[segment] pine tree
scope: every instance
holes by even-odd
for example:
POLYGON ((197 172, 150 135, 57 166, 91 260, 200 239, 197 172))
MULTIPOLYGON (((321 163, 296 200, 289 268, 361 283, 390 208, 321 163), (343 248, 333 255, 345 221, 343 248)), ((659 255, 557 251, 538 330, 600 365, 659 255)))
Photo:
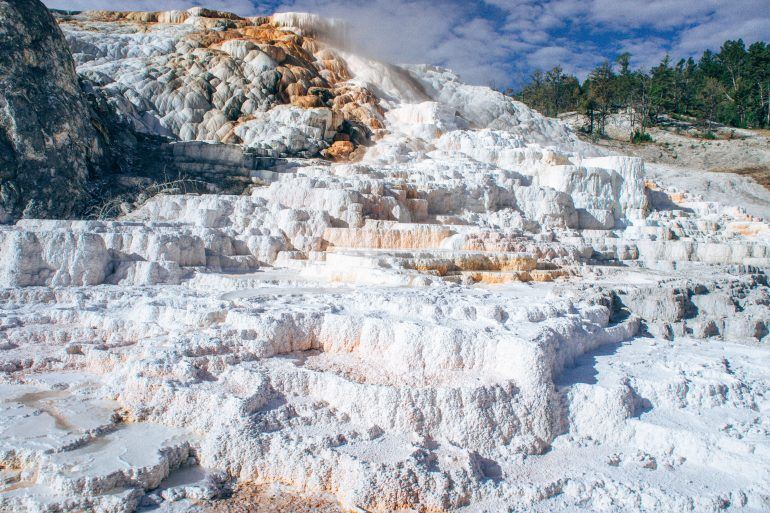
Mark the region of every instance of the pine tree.
POLYGON ((562 67, 557 65, 547 72, 536 71, 517 97, 532 107, 549 116, 556 116, 563 112, 576 110, 589 117, 590 131, 604 134, 606 119, 612 112, 625 111, 631 113, 631 137, 637 132, 641 135, 663 115, 687 115, 710 123, 715 122, 738 127, 770 127, 770 45, 764 42, 755 42, 747 49, 742 39, 725 42, 717 53, 706 49, 697 62, 694 58, 681 59, 674 65, 668 55, 648 72, 631 69, 631 55, 625 52, 617 56, 618 74, 614 72, 608 61, 596 67, 582 84, 572 75, 565 74, 562 67))
POLYGON ((596 115, 598 123, 598 131, 599 135, 604 135, 607 116, 613 111, 614 102, 613 80, 615 76, 609 61, 606 61, 594 69, 589 76, 590 83, 588 89, 588 95, 595 106, 596 115))

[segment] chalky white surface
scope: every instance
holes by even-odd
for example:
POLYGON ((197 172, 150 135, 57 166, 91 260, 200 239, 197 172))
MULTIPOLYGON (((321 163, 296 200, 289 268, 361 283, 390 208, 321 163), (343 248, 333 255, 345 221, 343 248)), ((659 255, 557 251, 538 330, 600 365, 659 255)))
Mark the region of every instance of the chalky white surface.
MULTIPOLYGON (((642 160, 601 154, 562 126, 489 89, 464 85, 448 71, 426 67, 396 68, 342 52, 356 85, 375 92, 385 113, 385 127, 359 163, 296 159, 283 164, 272 183, 242 196, 158 196, 118 221, 24 221, 0 228, 0 477, 0 510, 127 512, 163 503, 191 504, 216 495, 218 484, 229 479, 290 485, 306 493, 331 492, 346 509, 441 511, 766 511, 770 506, 770 353, 767 348, 770 300, 765 274, 770 262, 769 225, 731 205, 649 184, 642 160)), ((159 24, 141 35, 107 22, 90 31, 66 29, 82 74, 104 73, 119 89, 169 53, 187 54, 179 41, 196 23, 159 24)), ((335 131, 329 111, 268 104, 255 96, 255 119, 236 128, 245 144, 300 151, 322 146, 335 131)), ((196 94, 163 90, 148 99, 125 93, 139 106, 125 111, 144 131, 217 141, 219 105, 191 105, 196 94)), ((316 17, 282 16, 274 23, 312 33, 316 17)), ((236 46, 217 58, 254 62, 236 46)), ((257 81, 247 65, 234 80, 257 81)))

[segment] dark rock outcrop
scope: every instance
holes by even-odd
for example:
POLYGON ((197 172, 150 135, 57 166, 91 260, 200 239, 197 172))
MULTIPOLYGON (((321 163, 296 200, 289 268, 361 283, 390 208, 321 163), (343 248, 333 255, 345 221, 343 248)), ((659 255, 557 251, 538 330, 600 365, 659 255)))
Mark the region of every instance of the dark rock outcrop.
POLYGON ((7 222, 20 217, 73 217, 83 208, 85 183, 100 165, 104 145, 92 122, 92 113, 80 87, 70 51, 62 33, 51 14, 39 0, 0 0, 0 128, 0 222, 7 222))

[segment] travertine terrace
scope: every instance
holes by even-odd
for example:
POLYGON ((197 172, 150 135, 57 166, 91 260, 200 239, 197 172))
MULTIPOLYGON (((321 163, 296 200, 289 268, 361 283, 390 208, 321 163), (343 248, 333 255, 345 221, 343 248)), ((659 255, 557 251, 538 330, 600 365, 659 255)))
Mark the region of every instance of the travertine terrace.
POLYGON ((648 178, 641 159, 610 154, 579 140, 567 127, 487 88, 465 85, 449 71, 426 66, 399 67, 370 60, 351 51, 342 24, 299 13, 249 18, 197 8, 186 11, 147 13, 86 12, 56 15, 85 88, 135 133, 164 137, 176 161, 209 180, 254 158, 265 164, 244 172, 242 194, 161 194, 138 199, 114 219, 48 220, 25 218, 0 228, 0 510, 18 512, 204 511, 226 498, 231 487, 282 487, 295 497, 336 502, 342 511, 517 511, 767 511, 770 507, 770 287, 770 225, 742 211, 740 197, 725 205, 648 178))

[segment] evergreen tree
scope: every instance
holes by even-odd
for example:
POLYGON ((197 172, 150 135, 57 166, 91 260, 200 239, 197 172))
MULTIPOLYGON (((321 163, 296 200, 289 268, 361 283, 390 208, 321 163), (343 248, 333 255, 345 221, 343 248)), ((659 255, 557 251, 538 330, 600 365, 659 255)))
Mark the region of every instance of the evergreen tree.
POLYGON ((607 116, 612 113, 614 105, 615 94, 614 93, 614 83, 615 75, 608 60, 593 70, 589 75, 588 96, 592 101, 595 109, 596 117, 598 124, 598 134, 604 135, 607 116))
POLYGON ((667 54, 657 66, 648 71, 631 69, 631 55, 626 51, 615 58, 618 69, 617 75, 608 61, 597 66, 582 84, 572 75, 565 74, 562 67, 557 65, 547 72, 537 71, 515 97, 546 115, 555 116, 564 112, 577 111, 589 117, 589 132, 604 133, 607 116, 618 111, 628 112, 631 119, 631 138, 637 133, 643 135, 647 127, 653 125, 664 115, 685 115, 708 122, 715 122, 738 127, 770 127, 770 45, 764 42, 755 42, 747 49, 743 40, 725 41, 717 54, 707 49, 696 62, 694 58, 681 59, 674 64, 667 54))

